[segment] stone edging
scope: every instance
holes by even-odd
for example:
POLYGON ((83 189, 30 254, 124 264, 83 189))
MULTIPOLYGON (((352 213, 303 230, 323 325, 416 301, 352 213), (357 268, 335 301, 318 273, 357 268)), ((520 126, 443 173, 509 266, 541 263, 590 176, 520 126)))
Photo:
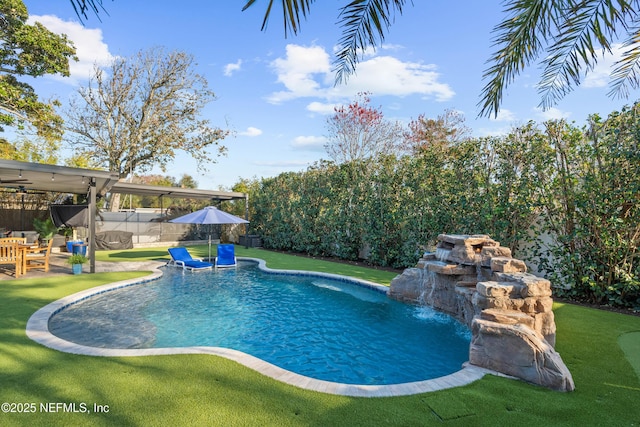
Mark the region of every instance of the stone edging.
MULTIPOLYGON (((466 385, 495 372, 465 363, 461 370, 446 376, 428 380, 390 385, 362 385, 346 384, 314 379, 281 368, 248 354, 232 349, 200 346, 173 348, 127 349, 117 349, 99 348, 81 345, 59 338, 49 332, 48 323, 51 316, 66 307, 94 295, 118 288, 129 286, 158 279, 163 273, 155 268, 151 275, 141 278, 121 281, 81 291, 53 302, 38 310, 29 318, 25 332, 29 338, 49 348, 68 353, 93 356, 118 357, 147 356, 181 354, 209 354, 223 357, 241 364, 273 379, 304 389, 338 395, 361 397, 378 397, 412 395, 466 385)), ((276 270, 268 268, 264 259, 237 257, 241 260, 257 262, 260 269, 274 274, 309 275, 324 277, 353 282, 386 294, 388 287, 363 280, 328 273, 288 270, 276 270)))

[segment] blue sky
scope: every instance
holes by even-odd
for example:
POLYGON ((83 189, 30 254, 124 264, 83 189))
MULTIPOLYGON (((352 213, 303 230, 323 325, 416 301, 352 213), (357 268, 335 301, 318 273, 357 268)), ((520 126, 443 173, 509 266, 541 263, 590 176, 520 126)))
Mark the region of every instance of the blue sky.
POLYGON ((580 86, 550 110, 541 112, 536 87, 540 69, 535 65, 525 70, 507 89, 498 118, 477 118, 479 96, 483 86, 482 74, 494 49, 491 45, 491 31, 503 18, 501 0, 446 2, 416 1, 397 17, 382 46, 367 52, 346 85, 334 86, 332 51, 340 36, 340 28, 336 25, 339 1, 319 1, 314 3, 299 35, 285 38, 279 9, 274 9, 266 32, 260 31, 265 0, 242 13, 245 0, 206 2, 189 0, 175 1, 134 2, 124 0, 104 1, 108 14, 102 14, 100 20, 91 15, 84 26, 80 24, 68 0, 26 0, 26 5, 33 20, 40 21, 52 31, 67 34, 75 43, 80 61, 73 64, 71 78, 45 77, 35 80, 33 85, 42 98, 56 96, 63 102, 84 83, 94 63, 107 64, 113 57, 133 55, 140 50, 158 46, 184 51, 194 55, 200 73, 205 76, 218 99, 207 107, 204 114, 214 125, 232 130, 233 135, 224 141, 229 153, 206 171, 197 171, 195 163, 184 153, 163 173, 178 178, 185 173, 192 175, 202 189, 228 189, 241 178, 268 177, 287 171, 298 171, 327 156, 323 147, 326 135, 326 121, 336 105, 346 105, 361 91, 371 92, 371 105, 381 108, 387 119, 407 123, 421 114, 434 118, 449 108, 462 112, 476 136, 505 133, 513 126, 533 120, 539 123, 552 118, 565 118, 582 126, 590 113, 605 115, 634 101, 607 98, 608 73, 616 55, 607 55, 580 86))

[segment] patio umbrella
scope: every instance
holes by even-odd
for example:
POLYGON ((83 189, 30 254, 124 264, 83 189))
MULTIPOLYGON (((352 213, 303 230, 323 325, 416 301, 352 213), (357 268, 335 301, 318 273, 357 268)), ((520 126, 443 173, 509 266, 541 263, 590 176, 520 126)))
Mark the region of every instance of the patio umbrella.
MULTIPOLYGON (((248 223, 250 222, 244 219, 220 210, 218 208, 211 206, 207 206, 207 207, 191 213, 169 220, 169 222, 174 223, 197 224, 235 224, 248 223)), ((209 243, 209 260, 211 257, 211 236, 209 233, 208 245, 209 243)))

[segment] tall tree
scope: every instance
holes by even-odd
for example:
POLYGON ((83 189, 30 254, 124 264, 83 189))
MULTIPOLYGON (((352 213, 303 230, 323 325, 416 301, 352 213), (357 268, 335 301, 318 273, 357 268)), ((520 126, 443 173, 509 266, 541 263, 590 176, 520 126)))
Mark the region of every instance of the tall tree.
POLYGON ((193 176, 184 173, 178 182, 177 181, 177 186, 183 188, 191 188, 195 189, 198 188, 198 184, 194 177, 191 177, 193 176))
MULTIPOLYGON (((197 209, 201 207, 207 201, 179 198, 173 198, 165 196, 161 197, 153 196, 132 196, 129 197, 129 203, 135 207, 170 207, 174 209, 178 208, 183 209, 192 207, 194 204, 198 204, 197 209)), ((134 176, 131 182, 149 185, 160 186, 186 188, 197 188, 197 183, 193 177, 187 174, 183 174, 179 181, 173 176, 164 176, 156 174, 151 175, 134 176)), ((122 205, 126 205, 125 201, 122 205)))
POLYGON ((11 145, 13 149, 11 154, 4 157, 0 156, 0 158, 7 158, 7 159, 45 164, 58 164, 59 159, 58 155, 60 146, 59 142, 38 138, 32 138, 22 137, 15 140, 11 145))
MULTIPOLYGON (((205 78, 195 72, 195 64, 192 56, 180 51, 167 52, 161 48, 154 48, 127 58, 117 58, 106 72, 96 66, 93 75, 86 86, 79 89, 67 112, 67 128, 71 133, 69 140, 77 152, 91 158, 105 168, 118 173, 121 179, 133 174, 147 171, 156 165, 163 169, 174 158, 179 150, 189 153, 197 162, 199 168, 204 168, 206 164, 215 162, 215 157, 223 155, 226 149, 220 142, 229 132, 210 125, 209 120, 201 118, 202 111, 215 97, 205 78)), ((112 209, 117 208, 113 202, 112 209)))
POLYGON ((414 153, 422 151, 430 147, 437 146, 446 147, 454 145, 463 140, 470 137, 471 131, 465 124, 465 119, 462 114, 454 110, 447 110, 435 119, 428 118, 422 113, 416 120, 412 120, 408 125, 409 131, 404 134, 404 140, 403 145, 404 151, 414 153))
POLYGON ((38 136, 52 140, 60 140, 62 133, 62 119, 53 110, 58 101, 41 102, 32 87, 18 79, 25 76, 38 77, 49 74, 69 75, 69 59, 75 59, 75 49, 66 36, 52 33, 41 24, 27 25, 28 12, 22 0, 1 0, 0 5, 0 132, 6 126, 21 128, 29 124, 36 128, 38 136))
POLYGON ((370 106, 370 99, 367 94, 362 93, 359 100, 354 101, 347 106, 336 107, 334 115, 327 119, 328 141, 325 148, 330 158, 338 163, 342 163, 357 160, 365 160, 375 157, 380 154, 396 152, 401 139, 402 131, 399 123, 386 120, 381 110, 370 106))

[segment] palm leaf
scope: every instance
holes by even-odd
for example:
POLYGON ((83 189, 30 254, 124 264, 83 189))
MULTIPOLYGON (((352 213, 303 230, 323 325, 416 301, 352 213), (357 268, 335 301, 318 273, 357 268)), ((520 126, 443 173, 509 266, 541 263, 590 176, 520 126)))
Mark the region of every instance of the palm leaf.
MULTIPOLYGON (((346 77, 354 72, 361 52, 367 47, 376 45, 384 40, 385 34, 391 24, 395 12, 401 13, 408 0, 353 0, 339 10, 339 23, 343 30, 339 43, 338 51, 335 62, 336 82, 343 82, 346 77)), ((301 18, 305 18, 309 12, 310 6, 316 0, 281 0, 282 2, 285 37, 290 32, 297 34, 300 30, 301 18)), ((262 25, 262 30, 266 29, 269 17, 271 13, 274 1, 269 0, 262 25)), ((257 0, 247 0, 243 11, 257 3, 257 0)))
POLYGON ((612 86, 608 95, 612 97, 628 98, 630 88, 637 89, 640 87, 640 27, 636 27, 629 31, 630 36, 623 46, 625 50, 620 61, 617 62, 611 76, 612 82, 612 86))
POLYGON ((367 47, 374 46, 384 41, 385 33, 390 26, 395 12, 402 13, 406 0, 353 0, 340 9, 339 20, 340 26, 344 29, 338 44, 338 49, 334 63, 334 70, 336 74, 336 84, 345 81, 348 75, 354 72, 360 56, 367 47))
MULTIPOLYGON (((301 18, 305 18, 309 12, 310 6, 316 0, 281 0, 283 12, 283 21, 285 36, 286 38, 291 31, 294 35, 298 33, 300 29, 301 18)), ((273 6, 274 0, 269 0, 262 25, 261 30, 265 31, 273 6)), ((255 4, 257 0, 248 0, 244 7, 241 9, 244 11, 255 4)))
POLYGON ((548 48, 549 56, 543 62, 545 67, 541 79, 539 90, 542 96, 541 107, 546 110, 581 83, 581 73, 586 74, 592 70, 598 59, 598 51, 611 53, 611 42, 616 35, 617 28, 627 28, 626 18, 634 13, 630 2, 619 0, 615 1, 591 0, 585 0, 578 3, 571 1, 564 13, 563 22, 555 39, 555 43, 548 48))
POLYGON ((493 31, 496 35, 493 40, 498 49, 488 62, 493 63, 483 74, 483 79, 490 79, 482 91, 479 104, 480 110, 479 116, 486 116, 497 115, 503 96, 503 92, 521 71, 539 56, 544 44, 550 36, 550 30, 557 25, 559 14, 558 6, 563 1, 547 0, 518 0, 508 3, 504 11, 507 16, 503 22, 495 27, 493 31))
POLYGON ((592 70, 599 58, 598 52, 610 52, 618 30, 624 29, 628 34, 627 52, 613 73, 613 94, 628 94, 628 86, 640 87, 640 39, 638 35, 638 24, 634 30, 629 30, 629 23, 635 23, 640 6, 640 0, 513 0, 507 3, 507 18, 493 30, 497 33, 495 44, 500 47, 490 60, 493 64, 485 71, 484 78, 489 80, 482 92, 479 116, 489 116, 498 112, 502 99, 503 91, 526 66, 535 61, 546 47, 547 57, 542 63, 544 67, 539 87, 542 98, 540 105, 546 110, 580 83, 582 76, 592 70))
POLYGON ((92 10, 96 17, 100 20, 100 11, 108 15, 108 13, 103 5, 103 0, 69 0, 79 20, 83 23, 83 19, 88 19, 87 11, 92 10))

